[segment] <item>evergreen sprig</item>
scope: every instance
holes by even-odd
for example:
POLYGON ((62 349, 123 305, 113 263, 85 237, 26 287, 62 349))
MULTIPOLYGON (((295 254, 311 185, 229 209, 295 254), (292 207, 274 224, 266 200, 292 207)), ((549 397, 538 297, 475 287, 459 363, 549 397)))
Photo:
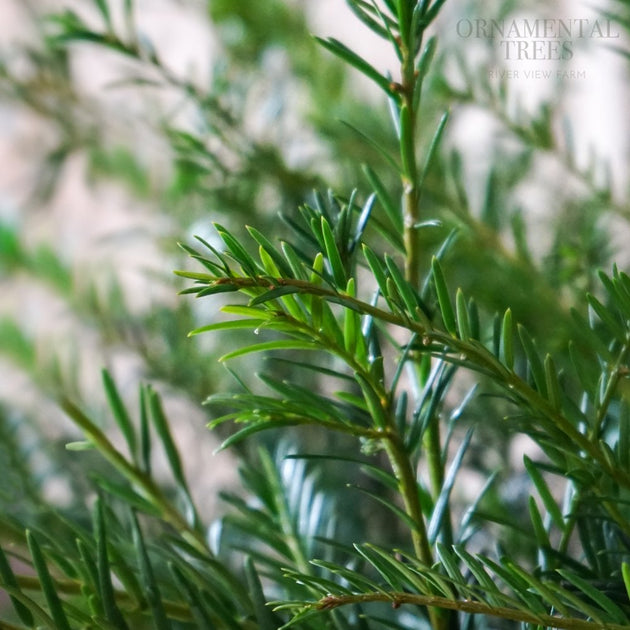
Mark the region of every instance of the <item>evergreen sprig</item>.
MULTIPOLYGON (((348 0, 349 8, 363 25, 391 45, 399 66, 387 73, 337 39, 317 38, 323 50, 372 82, 387 99, 393 123, 389 141, 349 120, 347 125, 378 157, 353 171, 366 177, 349 191, 316 193, 294 213, 283 207, 284 231, 279 239, 269 228, 214 222, 216 236, 181 245, 195 266, 175 273, 191 283, 181 294, 218 303, 226 317, 200 323, 188 336, 214 333, 238 388, 209 390, 210 427, 224 435, 221 447, 239 453, 242 488, 223 492, 225 512, 210 525, 204 522, 176 435, 155 388, 142 384, 135 416, 108 370, 101 374, 114 439, 83 406, 64 394, 59 404, 85 437, 66 446, 80 458, 95 450, 101 463, 88 480, 97 497, 90 512, 10 513, 0 515, 0 581, 12 607, 0 627, 100 628, 350 629, 430 627, 437 630, 492 627, 493 619, 524 626, 586 630, 630 628, 630 408, 627 402, 630 344, 630 277, 616 266, 574 300, 571 312, 554 292, 555 279, 533 260, 519 213, 511 213, 516 253, 503 245, 503 194, 520 182, 520 168, 535 150, 553 154, 603 202, 623 217, 623 207, 595 183, 591 170, 577 169, 569 152, 560 152, 548 107, 529 121, 507 115, 505 91, 494 92, 463 64, 464 88, 450 86, 439 69, 444 55, 433 29, 444 0, 348 0), (443 148, 452 106, 471 99, 486 105, 525 146, 524 158, 491 167, 480 217, 471 214, 460 155, 443 148), (544 301, 524 313, 542 313, 549 302, 563 323, 571 320, 570 345, 562 335, 547 338, 510 303, 491 313, 481 284, 493 285, 495 270, 487 263, 477 285, 463 284, 458 273, 470 242, 529 279, 517 288, 536 292, 539 282, 544 301), (505 447, 513 435, 525 436, 538 447, 537 455, 522 457, 526 500, 502 491, 517 475, 487 462, 490 437, 505 447), (483 487, 469 506, 456 496, 472 470, 483 475, 483 487), (170 478, 156 473, 156 445, 170 478)), ((180 90, 195 103, 225 151, 210 150, 206 136, 167 128, 174 149, 200 171, 229 174, 232 150, 239 159, 239 177, 259 161, 293 193, 313 177, 294 173, 263 146, 243 136, 225 101, 174 75, 136 28, 134 2, 125 1, 121 29, 108 0, 92 0, 98 25, 69 10, 52 18, 48 44, 60 51, 78 42, 110 50, 150 69, 160 82, 180 90)), ((70 272, 51 252, 29 252, 10 229, 1 229, 2 267, 24 269, 67 296, 73 292, 70 272)), ((6 334, 14 354, 33 372, 37 361, 32 345, 18 334, 6 334)), ((35 503, 45 504, 36 484, 26 484, 35 503)), ((627 27, 624 15, 612 15, 627 27)))

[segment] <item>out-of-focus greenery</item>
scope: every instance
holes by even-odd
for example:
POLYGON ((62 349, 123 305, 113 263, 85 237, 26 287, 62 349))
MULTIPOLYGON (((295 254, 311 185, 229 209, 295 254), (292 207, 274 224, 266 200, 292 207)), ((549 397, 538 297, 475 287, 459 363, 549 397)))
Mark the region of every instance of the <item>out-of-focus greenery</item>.
MULTIPOLYGON (((130 0, 88 0, 48 13, 34 2, 23 3, 36 39, 0 50, 0 98, 9 111, 25 113, 51 133, 31 158, 33 176, 15 214, 0 212, 0 285, 6 293, 38 289, 37 318, 19 305, 0 313, 0 359, 6 382, 28 383, 27 397, 7 395, 0 413, 0 584, 11 600, 0 614, 2 628, 303 628, 308 629, 557 627, 583 629, 630 627, 628 500, 630 496, 630 417, 626 386, 630 345, 630 278, 613 263, 612 228, 630 219, 630 204, 606 177, 605 155, 585 166, 574 153, 576 129, 566 119, 561 91, 532 112, 515 106, 509 82, 488 80, 493 44, 457 40, 449 15, 477 15, 480 6, 455 0, 342 0, 357 30, 387 42, 394 62, 388 71, 322 32, 314 39, 304 5, 290 0, 170 3, 169 10, 190 11, 207 26, 216 52, 206 78, 173 65, 166 43, 146 37, 143 7, 130 0), (57 241, 32 238, 37 223, 53 207, 78 155, 93 191, 114 190, 134 208, 129 225, 109 241, 83 242, 90 252, 84 260, 57 241), (179 434, 189 418, 166 415, 163 395, 201 404, 216 436, 238 461, 240 485, 224 489, 222 513, 209 515, 198 499, 199 488, 219 485, 216 460, 179 434), (481 111, 489 123, 482 174, 466 150, 466 120, 481 111), (116 71, 115 82, 97 95, 86 90, 80 60, 116 71), (63 312, 68 332, 60 343, 52 325, 40 333, 32 321, 48 321, 63 312), (531 221, 532 201, 541 190, 549 201, 544 221, 531 221), (536 449, 519 464, 510 453, 519 438, 536 449), (85 375, 99 373, 99 363, 107 365, 96 392, 85 375), (118 365, 132 357, 138 385, 118 365), (548 165, 566 185, 553 187, 545 176, 548 165), (61 415, 74 424, 74 432, 53 425, 61 415)), ((493 8, 498 20, 537 7, 505 1, 493 8)), ((603 16, 630 32, 623 1, 603 16)))

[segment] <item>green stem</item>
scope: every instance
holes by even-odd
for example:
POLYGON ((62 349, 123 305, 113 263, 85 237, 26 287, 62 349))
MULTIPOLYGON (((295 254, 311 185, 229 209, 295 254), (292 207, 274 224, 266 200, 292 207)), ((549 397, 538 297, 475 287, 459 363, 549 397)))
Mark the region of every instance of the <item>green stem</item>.
MULTIPOLYGON (((398 484, 400 493, 403 499, 406 513, 412 518, 415 525, 411 532, 412 541, 415 555, 427 566, 431 566, 434 562, 432 550, 429 544, 426 526, 420 503, 416 473, 405 447, 397 431, 393 427, 385 442, 387 453, 398 484)), ((455 618, 443 608, 429 606, 427 610, 432 630, 446 630, 452 627, 455 618)))
MULTIPOLYGON (((593 459, 609 477, 624 487, 630 489, 630 474, 621 468, 612 466, 598 445, 577 429, 569 419, 565 416, 526 381, 504 366, 490 351, 477 341, 457 338, 444 331, 434 328, 404 316, 384 310, 346 294, 305 281, 286 278, 274 278, 273 283, 279 286, 292 286, 296 288, 296 292, 320 296, 364 314, 413 332, 428 346, 434 345, 442 348, 441 356, 446 362, 452 358, 458 361, 467 360, 472 368, 491 375, 496 383, 500 385, 513 396, 517 396, 533 410, 539 414, 540 420, 552 424, 582 451, 593 459)), ((239 278, 218 278, 208 273, 176 272, 180 276, 194 279, 213 285, 231 284, 238 290, 254 287, 267 287, 270 281, 269 277, 239 278)))
MULTIPOLYGON (((444 469, 444 459, 442 455, 442 447, 439 415, 437 413, 430 421, 424 436, 423 443, 427 461, 427 466, 432 496, 435 502, 439 496, 444 485, 445 472, 444 469)), ((440 542, 448 547, 453 544, 452 520, 450 506, 448 506, 445 511, 440 534, 440 542)))
MULTIPOLYGON (((418 288, 420 283, 420 241, 417 226, 420 216, 420 199, 419 178, 416 156, 417 141, 416 132, 418 117, 417 105, 414 101, 417 79, 415 68, 415 56, 413 51, 419 49, 411 32, 411 13, 402 9, 409 6, 404 0, 400 4, 400 20, 402 45, 401 86, 402 103, 400 117, 400 149, 403 167, 402 177, 403 195, 403 238, 405 249, 405 277, 412 287, 418 288)), ((428 540, 426 525, 419 501, 417 475, 409 456, 393 424, 391 425, 397 439, 391 439, 387 451, 398 481, 406 510, 416 524, 412 537, 416 555, 428 566, 433 565, 433 554, 428 540)), ((441 491, 443 474, 439 422, 436 417, 427 428, 425 435, 425 446, 430 471, 432 489, 435 497, 441 491)), ((445 615, 445 611, 430 607, 428 613, 433 630, 445 630, 453 625, 452 614, 445 615)))
MULTIPOLYGON (((427 467, 431 493, 435 501, 443 488, 445 475, 442 447, 439 413, 436 411, 435 415, 430 419, 423 440, 424 452, 426 456, 427 467)), ((452 525, 451 521, 450 510, 447 508, 443 523, 441 535, 441 542, 448 546, 452 544, 452 525)), ((413 368, 411 378, 415 378, 420 383, 423 381, 419 370, 417 364, 413 368)))
POLYGON ((420 279, 419 268, 419 255, 420 251, 419 242, 419 235, 416 226, 418 222, 418 199, 414 184, 409 182, 404 184, 406 188, 403 198, 404 238, 404 243, 406 255, 405 262, 405 276, 412 286, 417 287, 420 279))
POLYGON ((403 237, 405 248, 405 272, 406 278, 412 286, 417 287, 420 281, 419 264, 420 252, 419 233, 417 227, 420 217, 418 180, 419 176, 415 157, 416 139, 416 130, 418 114, 414 109, 413 96, 415 85, 415 78, 413 74, 413 64, 410 71, 405 62, 403 66, 403 82, 402 86, 403 102, 402 108, 408 112, 408 124, 401 125, 400 147, 403 159, 404 171, 402 175, 403 195, 402 199, 404 232, 403 237))
MULTIPOLYGON (((162 600, 166 612, 169 618, 185 621, 190 621, 193 619, 190 608, 187 604, 169 600, 162 600)), ((60 595, 79 596, 82 594, 85 585, 79 581, 54 578, 55 589, 60 595)), ((16 578, 21 589, 25 591, 41 592, 41 584, 39 578, 34 576, 17 575, 16 578)), ((135 598, 125 591, 115 591, 115 598, 118 605, 130 610, 137 609, 139 613, 141 610, 135 598)))
POLYGON ((415 526, 411 533, 414 552, 421 561, 428 566, 433 565, 433 555, 428 540, 425 522, 420 503, 416 475, 400 437, 397 433, 390 432, 386 439, 386 450, 395 476, 398 482, 406 513, 412 518, 415 526))
POLYGON ((174 527, 181 534, 184 539, 201 553, 209 556, 213 555, 209 548, 202 532, 191 526, 182 515, 165 496, 161 489, 157 486, 151 477, 131 463, 117 450, 101 430, 75 405, 67 399, 62 399, 60 405, 77 426, 82 430, 87 438, 98 450, 103 457, 129 481, 142 489, 146 499, 159 510, 163 519, 174 527))
MULTIPOLYGON (((425 523, 420 503, 417 482, 413 466, 408 455, 404 444, 397 430, 389 408, 389 397, 383 386, 379 383, 374 383, 369 372, 358 362, 354 356, 338 346, 334 341, 318 331, 288 316, 284 316, 292 321, 295 328, 316 339, 319 345, 327 349, 345 362, 353 371, 360 375, 370 386, 379 401, 378 405, 387 425, 384 429, 362 429, 358 427, 340 427, 350 433, 380 439, 384 441, 393 472, 398 482, 401 494, 407 514, 413 519, 415 526, 411 533, 414 550, 416 554, 423 562, 429 566, 433 565, 433 556, 428 542, 425 523)), ((300 569, 308 573, 308 564, 304 558, 305 566, 300 569)))
POLYGON ((365 593, 358 595, 328 596, 321 600, 315 607, 320 610, 330 610, 341 606, 361 604, 372 602, 381 602, 388 603, 395 607, 405 604, 427 607, 433 607, 472 614, 480 614, 533 625, 537 626, 557 628, 563 630, 627 630, 627 625, 611 623, 600 623, 577 618, 560 617, 544 614, 535 614, 522 610, 499 606, 492 606, 481 602, 470 600, 457 601, 443 597, 412 594, 401 592, 377 593, 365 593))

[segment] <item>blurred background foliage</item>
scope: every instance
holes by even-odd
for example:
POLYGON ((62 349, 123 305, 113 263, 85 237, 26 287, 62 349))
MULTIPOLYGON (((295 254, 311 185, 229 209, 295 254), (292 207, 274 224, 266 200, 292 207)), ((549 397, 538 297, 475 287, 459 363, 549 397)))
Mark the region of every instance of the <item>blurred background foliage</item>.
MULTIPOLYGON (((2 132, 21 165, 0 198, 0 399, 0 476, 8 481, 0 495, 0 512, 11 518, 46 520, 51 503, 71 515, 91 491, 80 470, 103 476, 97 457, 86 456, 78 467, 75 453, 62 447, 75 434, 55 404, 60 392, 75 399, 107 426, 105 405, 98 378, 100 365, 111 367, 125 399, 135 401, 137 381, 148 381, 186 405, 172 425, 177 436, 185 424, 194 430, 182 434, 186 465, 193 469, 215 446, 202 427, 214 411, 197 407, 207 396, 234 386, 233 376, 215 363, 237 337, 187 338, 187 333, 213 316, 208 305, 174 297, 183 286, 170 272, 186 264, 176 242, 193 243, 193 233, 210 239, 212 220, 239 230, 246 223, 275 236, 283 235, 305 201, 313 202, 313 191, 332 189, 343 200, 356 188, 367 197, 366 169, 378 172, 386 190, 400 190, 397 172, 387 167, 388 155, 396 155, 398 142, 385 124, 388 108, 355 73, 319 46, 311 34, 314 25, 337 20, 340 2, 327 5, 277 0, 161 1, 157 10, 145 2, 19 2, 13 7, 19 27, 15 37, 4 36, 0 53, 0 106, 3 112, 2 132), (178 42, 187 40, 186 21, 160 27, 164 41, 150 35, 159 10, 185 14, 195 25, 199 59, 177 59, 178 42), (74 197, 66 191, 75 185, 82 191, 74 197), (23 130, 33 123, 36 138, 23 130)), ((519 109, 509 81, 489 81, 489 68, 497 68, 489 42, 456 38, 453 25, 461 16, 504 15, 540 5, 534 2, 483 4, 470 1, 446 9, 435 27, 440 42, 424 98, 420 153, 425 155, 442 112, 451 110, 445 140, 424 185, 423 214, 436 224, 423 232, 423 267, 452 231, 457 242, 443 263, 451 284, 474 296, 485 314, 507 309, 537 337, 544 334, 546 349, 566 357, 568 340, 576 337, 572 306, 585 318, 584 291, 598 292, 597 272, 619 257, 619 233, 626 235, 630 212, 628 182, 613 178, 619 172, 604 154, 585 160, 578 150, 580 128, 564 95, 572 86, 561 80, 531 108, 519 109), (470 136, 482 144, 470 151, 470 136)), ((514 514, 527 512, 527 498, 517 489, 522 471, 510 456, 510 438, 493 401, 480 397, 471 408, 471 421, 485 419, 476 437, 480 454, 469 462, 471 476, 501 468, 504 492, 510 494, 513 510, 506 509, 505 497, 486 496, 496 522, 514 522, 514 514)), ((343 526, 383 531, 387 512, 350 494, 355 518, 343 526)), ((300 434, 314 451, 345 448, 343 438, 300 434)), ((302 376, 287 363, 273 362, 263 368, 276 377, 289 373, 313 387, 313 374, 302 376)), ((229 473, 195 481, 192 488, 238 483, 229 473)), ((276 437, 268 435, 242 448, 253 459, 260 443, 273 443, 276 437)), ((324 486, 345 478, 344 468, 333 464, 324 486)), ((609 13, 627 27, 624 2, 617 2, 609 13)), ((627 120, 618 120, 620 143, 627 137, 627 120)), ((624 63, 620 84, 628 86, 628 63, 624 63)), ((315 386, 324 391, 331 385, 321 377, 315 386)), ((381 251, 392 251, 393 245, 381 238, 381 251)), ((383 208, 376 207, 375 219, 386 220, 383 208)), ((262 368, 248 356, 248 370, 262 368)), ((610 65, 625 55, 610 52, 610 65)))

